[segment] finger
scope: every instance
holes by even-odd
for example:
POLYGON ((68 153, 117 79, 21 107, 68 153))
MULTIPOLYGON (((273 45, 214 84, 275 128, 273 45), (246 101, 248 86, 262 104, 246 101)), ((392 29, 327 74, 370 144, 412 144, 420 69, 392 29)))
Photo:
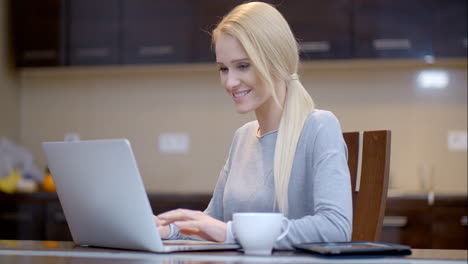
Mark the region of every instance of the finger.
POLYGON ((157 217, 161 219, 177 217, 186 216, 184 215, 189 215, 195 211, 187 209, 183 209, 179 208, 174 210, 168 211, 158 215, 157 217))
POLYGON ((154 220, 157 224, 159 227, 160 223, 160 220, 157 216, 153 215, 154 220))
POLYGON ((199 228, 185 227, 183 228, 179 228, 179 232, 184 235, 189 236, 193 235, 197 235, 201 233, 201 230, 199 228))
POLYGON ((160 227, 166 226, 170 224, 171 223, 167 223, 159 218, 160 217, 154 216, 153 215, 154 221, 155 221, 157 226, 160 227))
POLYGON ((202 222, 195 220, 191 221, 177 221, 173 223, 179 228, 179 232, 184 235, 189 236, 197 236, 205 240, 213 240, 214 242, 213 238, 203 231, 203 229, 201 226, 202 222))
POLYGON ((157 216, 161 222, 163 224, 167 224, 172 223, 176 221, 181 221, 198 219, 200 211, 196 211, 185 209, 178 209, 170 211, 164 213, 157 216))
POLYGON ((170 233, 170 227, 168 226, 158 226, 158 231, 161 237, 162 238, 164 239, 168 237, 170 233))
POLYGON ((183 235, 188 236, 196 236, 202 239, 206 240, 210 240, 214 241, 212 238, 202 231, 200 229, 196 228, 179 228, 179 232, 183 235))
POLYGON ((201 221, 191 220, 187 220, 183 221, 175 221, 174 223, 177 227, 182 228, 194 228, 201 229, 200 222, 201 221))

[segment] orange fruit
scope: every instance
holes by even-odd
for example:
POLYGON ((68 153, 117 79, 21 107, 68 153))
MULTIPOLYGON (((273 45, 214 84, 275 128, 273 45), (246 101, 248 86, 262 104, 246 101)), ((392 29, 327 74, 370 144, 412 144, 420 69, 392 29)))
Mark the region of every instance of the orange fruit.
POLYGON ((42 186, 44 191, 51 192, 55 192, 56 190, 56 188, 51 174, 47 172, 44 178, 42 186))

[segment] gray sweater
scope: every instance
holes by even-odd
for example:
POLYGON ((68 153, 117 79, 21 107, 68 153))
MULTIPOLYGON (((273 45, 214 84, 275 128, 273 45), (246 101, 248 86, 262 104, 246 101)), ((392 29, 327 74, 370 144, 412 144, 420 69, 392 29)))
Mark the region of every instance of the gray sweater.
MULTIPOLYGON (((275 248, 287 249, 292 248, 292 244, 304 242, 347 241, 351 240, 352 222, 352 203, 350 177, 347 162, 347 150, 338 120, 331 112, 316 109, 307 118, 297 146, 289 184, 289 211, 287 217, 289 221, 290 229, 287 235, 275 245, 275 248)), ((231 227, 232 214, 236 212, 269 212, 278 211, 274 205, 274 193, 273 162, 277 131, 273 131, 257 137, 258 121, 252 121, 239 128, 235 133, 227 161, 222 169, 211 200, 205 213, 217 219, 228 222, 226 242, 232 242, 236 239, 231 227)))

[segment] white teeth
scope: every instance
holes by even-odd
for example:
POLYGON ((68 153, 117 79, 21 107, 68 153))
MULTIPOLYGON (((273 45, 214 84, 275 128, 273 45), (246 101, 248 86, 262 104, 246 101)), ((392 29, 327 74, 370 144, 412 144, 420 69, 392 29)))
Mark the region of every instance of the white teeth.
POLYGON ((246 91, 241 93, 234 93, 234 97, 238 98, 244 96, 248 94, 251 90, 246 91))

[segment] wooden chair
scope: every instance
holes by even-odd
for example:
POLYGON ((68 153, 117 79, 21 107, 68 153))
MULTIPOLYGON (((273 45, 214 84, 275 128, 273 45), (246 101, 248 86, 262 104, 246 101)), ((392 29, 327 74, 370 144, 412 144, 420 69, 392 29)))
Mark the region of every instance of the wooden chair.
POLYGON ((391 131, 384 130, 382 131, 346 132, 343 135, 348 148, 348 164, 350 171, 352 187, 353 203, 353 226, 352 241, 379 241, 383 222, 388 186, 390 155, 391 131))

